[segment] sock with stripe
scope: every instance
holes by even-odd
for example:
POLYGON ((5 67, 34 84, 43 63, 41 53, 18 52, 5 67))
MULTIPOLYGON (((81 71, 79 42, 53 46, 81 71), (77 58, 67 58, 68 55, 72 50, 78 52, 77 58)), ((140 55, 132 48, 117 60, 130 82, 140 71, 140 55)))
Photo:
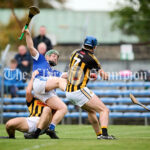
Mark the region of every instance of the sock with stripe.
POLYGON ((102 135, 107 136, 108 136, 107 127, 103 127, 101 128, 102 130, 102 135))
POLYGON ((102 135, 102 130, 101 130, 97 133, 95 134, 98 136, 102 135))
POLYGON ((56 125, 52 123, 49 125, 49 129, 54 131, 55 129, 55 127, 56 125))

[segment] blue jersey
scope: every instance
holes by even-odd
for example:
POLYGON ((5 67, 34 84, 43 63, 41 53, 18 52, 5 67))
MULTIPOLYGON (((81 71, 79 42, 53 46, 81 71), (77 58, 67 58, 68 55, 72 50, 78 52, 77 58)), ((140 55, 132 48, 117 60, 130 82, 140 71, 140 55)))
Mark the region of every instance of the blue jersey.
POLYGON ((52 73, 53 71, 49 64, 46 60, 44 56, 40 54, 39 55, 39 56, 37 60, 33 59, 33 71, 38 70, 39 72, 39 73, 36 77, 42 76, 43 77, 47 77, 51 75, 51 71, 52 73))
POLYGON ((37 60, 33 59, 33 71, 38 70, 39 72, 39 74, 35 77, 46 77, 53 76, 60 77, 62 73, 60 71, 54 70, 50 67, 49 63, 48 63, 43 55, 39 54, 39 56, 37 60))
POLYGON ((61 77, 62 74, 63 73, 57 70, 53 70, 52 76, 59 77, 61 77))

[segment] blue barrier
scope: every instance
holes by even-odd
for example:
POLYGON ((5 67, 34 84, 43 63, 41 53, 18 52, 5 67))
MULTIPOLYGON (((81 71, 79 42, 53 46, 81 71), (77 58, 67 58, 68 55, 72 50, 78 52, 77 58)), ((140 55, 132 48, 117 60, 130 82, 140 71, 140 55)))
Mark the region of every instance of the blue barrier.
MULTIPOLYGON (((107 106, 110 110, 111 111, 123 111, 121 112, 110 112, 110 118, 150 118, 150 113, 143 112, 144 110, 145 112, 144 108, 141 107, 136 105, 122 105, 125 104, 132 104, 132 102, 130 98, 128 97, 121 97, 117 98, 113 97, 102 97, 101 99, 104 103, 113 104, 118 104, 116 105, 107 105, 107 106), (141 112, 143 113, 135 112, 130 112, 131 111, 143 111, 141 112), (128 112, 124 112, 127 111, 129 111, 128 112)), ((94 89, 96 90, 92 90, 96 95, 101 96, 129 96, 130 92, 131 93, 136 96, 139 102, 143 103, 150 104, 150 98, 146 97, 137 97, 138 96, 150 96, 150 91, 148 90, 100 90, 94 89)), ((150 87, 150 82, 127 82, 129 83, 121 82, 97 82, 93 82, 88 84, 89 87, 150 87)), ((79 112, 76 112, 75 106, 71 105, 68 105, 68 110, 74 112, 67 113, 65 116, 65 118, 79 118, 80 114, 79 112)), ((4 98, 4 103, 19 103, 24 104, 27 102, 26 101, 25 97, 16 97, 16 98, 9 99, 11 98, 4 98)), ((4 105, 4 110, 11 110, 15 111, 19 110, 23 111, 27 110, 27 106, 19 105, 4 105)), ((28 115, 28 113, 17 113, 13 112, 11 113, 4 113, 3 116, 7 118, 18 117, 27 117, 28 115)), ((21 90, 16 93, 20 96, 25 96, 26 92, 25 90, 21 90)), ((59 90, 56 91, 58 95, 59 96, 65 97, 65 92, 63 92, 59 90)), ((89 115, 85 112, 82 112, 81 115, 82 118, 87 118, 88 116, 89 115)), ((69 103, 69 100, 65 98, 62 98, 62 101, 66 103, 69 103)), ((150 105, 147 105, 148 108, 150 108, 150 105)), ((99 114, 96 115, 99 116, 99 114)))
MULTIPOLYGON (((9 87, 10 86, 16 85, 14 86, 18 87, 26 87, 27 85, 27 83, 20 82, 16 82, 15 84, 4 82, 4 85, 9 87)), ((0 81, 0 85, 1 87, 1 83, 0 81)))
POLYGON ((27 105, 4 105, 3 108, 5 111, 8 110, 22 111, 27 111, 28 109, 27 105))
MULTIPOLYGON (((128 97, 117 98, 111 97, 101 97, 103 98, 99 98, 105 103, 111 103, 109 104, 118 103, 130 103, 132 102, 130 98, 128 97)), ((17 103, 26 104, 26 98, 24 97, 17 97, 15 98, 4 98, 4 103, 15 103, 13 104, 17 103)), ((137 97, 137 100, 142 103, 150 103, 150 98, 144 97, 137 97)), ((69 100, 65 98, 62 98, 62 101, 65 103, 69 103, 69 100)), ((1 102, 1 97, 0 100, 1 102)))
MULTIPOLYGON (((109 114, 110 118, 150 118, 150 113, 144 113, 146 112, 140 113, 135 112, 127 113, 129 112, 124 113, 120 112, 112 112, 109 114)), ((23 117, 28 117, 29 115, 29 113, 25 112, 27 113, 21 112, 18 113, 14 112, 5 112, 4 114, 3 112, 3 117, 8 118, 23 117)), ((80 113, 78 112, 70 112, 72 113, 67 113, 65 116, 65 118, 78 118, 80 117, 80 113)), ((82 118, 87 118, 88 116, 89 115, 85 112, 82 112, 81 114, 82 118)), ((99 114, 95 114, 97 115, 98 118, 99 116, 99 114)))
MULTIPOLYGON (((4 98, 4 103, 19 103, 26 104, 26 98, 24 97, 17 97, 15 98, 4 98)), ((1 102, 1 97, 0 100, 1 102)))
POLYGON ((114 113, 110 113, 109 116, 111 118, 121 118, 123 114, 122 112, 112 112, 114 113))
POLYGON ((21 96, 25 96, 26 95, 26 91, 24 90, 19 90, 18 92, 17 90, 17 95, 21 96))
MULTIPOLYGON (((142 111, 146 110, 142 107, 137 105, 105 105, 112 111, 133 111, 131 110, 136 111, 142 111)), ((16 110, 21 111, 27 111, 28 109, 29 108, 25 105, 4 105, 3 108, 5 110, 14 110, 18 111, 16 110)), ((67 106, 69 111, 74 111, 72 110, 76 111, 75 108, 75 106, 73 105, 69 105, 67 106)), ((150 105, 147 105, 148 108, 150 108, 150 105)))
POLYGON ((131 112, 127 112, 125 113, 124 113, 122 117, 125 118, 139 118, 143 117, 142 114, 142 113, 135 112, 133 113, 134 112, 129 113, 131 112))
POLYGON ((3 117, 8 118, 22 117, 28 117, 29 115, 29 113, 25 112, 26 113, 22 112, 24 113, 20 112, 20 113, 13 112, 4 112, 3 115, 3 117))
MULTIPOLYGON (((115 112, 111 112, 109 115, 110 118, 146 118, 144 117, 149 118, 150 118, 150 113, 141 113, 133 112, 129 113, 115 112)), ((80 113, 78 112, 74 112, 70 113, 67 113, 65 116, 65 118, 79 118, 80 117, 80 113)), ((82 112, 81 114, 82 118, 88 118, 88 114, 86 112, 82 112)), ((99 116, 98 112, 97 114, 96 114, 98 118, 99 116)))
POLYGON ((150 82, 114 82, 102 81, 104 82, 100 81, 97 81, 93 82, 89 82, 87 86, 90 88, 94 88, 97 87, 95 88, 102 87, 150 87, 150 82))
POLYGON ((67 107, 69 111, 75 110, 75 106, 73 105, 68 105, 67 107))
MULTIPOLYGON (((92 90, 96 95, 101 96, 114 96, 125 95, 129 96, 130 93, 136 96, 150 96, 150 91, 148 90, 92 90)), ((21 96, 25 96, 26 92, 25 90, 20 90, 16 93, 21 96)), ((58 90, 55 92, 60 96, 65 96, 65 92, 58 90)))
MULTIPOLYGON (((28 111, 28 109, 27 105, 16 105, 12 104, 14 105, 4 105, 3 107, 4 111, 9 111, 7 110, 16 111, 28 111)), ((75 110, 75 106, 73 105, 69 105, 67 106, 69 111, 75 110)))

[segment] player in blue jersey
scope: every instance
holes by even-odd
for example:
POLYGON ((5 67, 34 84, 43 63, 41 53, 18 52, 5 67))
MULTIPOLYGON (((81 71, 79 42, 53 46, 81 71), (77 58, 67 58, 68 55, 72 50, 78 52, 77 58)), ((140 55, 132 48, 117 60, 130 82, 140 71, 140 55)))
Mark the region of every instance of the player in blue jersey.
MULTIPOLYGON (((39 74, 35 77, 33 84, 33 89, 35 97, 36 97, 41 100, 45 103, 52 109, 57 110, 54 115, 53 118, 50 128, 50 130, 54 130, 55 129, 55 125, 59 123, 67 112, 67 107, 59 98, 56 94, 54 89, 59 88, 63 90, 64 91, 66 87, 66 79, 62 79, 67 77, 67 75, 66 74, 62 74, 61 77, 54 77, 54 73, 58 74, 56 72, 56 71, 51 68, 50 65, 52 65, 51 56, 52 58, 51 52, 52 52, 51 50, 46 53, 45 56, 45 57, 42 55, 34 48, 32 38, 28 29, 22 31, 25 32, 26 38, 26 42, 30 53, 33 58, 33 71, 36 70, 38 70, 39 74)), ((53 61, 57 64, 57 60, 53 61)), ((39 132, 36 133, 40 133, 40 129, 39 128, 39 132)))

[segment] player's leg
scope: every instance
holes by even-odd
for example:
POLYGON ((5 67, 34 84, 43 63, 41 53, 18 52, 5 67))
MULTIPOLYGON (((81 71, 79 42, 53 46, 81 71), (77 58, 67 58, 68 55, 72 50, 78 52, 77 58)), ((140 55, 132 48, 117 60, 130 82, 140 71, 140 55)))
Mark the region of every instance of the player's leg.
MULTIPOLYGON (((62 78, 54 77, 48 77, 50 78, 41 79, 35 78, 34 82, 33 83, 33 89, 35 96, 39 98, 38 96, 41 95, 45 94, 57 88, 59 88, 64 91, 65 91, 66 85, 66 80, 62 78)), ((42 99, 41 99, 42 101, 44 100, 42 99)))
POLYGON ((44 107, 43 111, 40 117, 40 119, 38 123, 37 128, 40 128, 41 130, 47 128, 52 119, 52 113, 50 107, 44 107))
POLYGON ((87 103, 82 106, 83 109, 86 109, 93 110, 99 113, 100 115, 99 120, 101 125, 102 133, 104 136, 108 136, 107 130, 109 118, 109 110, 99 98, 94 94, 94 95, 87 103))
POLYGON ((84 105, 82 108, 85 109, 93 110, 99 113, 100 115, 99 119, 102 127, 106 127, 108 126, 109 116, 109 110, 101 100, 94 94, 94 96, 85 104, 84 105))
POLYGON ((102 131, 100 129, 100 125, 96 115, 96 112, 92 110, 86 110, 88 113, 88 119, 90 123, 91 123, 94 130, 97 136, 101 135, 102 133, 102 131))
POLYGON ((51 109, 55 110, 55 112, 52 118, 51 124, 50 124, 49 128, 46 133, 53 139, 57 139, 60 138, 56 135, 55 130, 55 126, 62 120, 64 116, 67 112, 67 108, 66 104, 62 102, 60 98, 58 96, 54 96, 52 97, 46 101, 46 103, 51 109))
POLYGON ((47 92, 57 88, 59 88, 63 91, 65 91, 66 86, 67 82, 66 84, 66 79, 55 77, 49 77, 49 78, 46 82, 45 91, 47 92))
MULTIPOLYGON (((88 111, 94 111, 99 113, 100 115, 99 122, 101 125, 103 135, 108 135, 107 130, 109 115, 109 110, 99 98, 91 91, 86 87, 77 91, 71 92, 66 92, 66 95, 68 99, 69 99, 75 104, 88 111)), ((98 126, 96 130, 96 131, 98 130, 98 126)))
POLYGON ((29 129, 26 119, 27 118, 21 117, 20 118, 16 118, 9 120, 6 124, 6 130, 9 136, 9 138, 14 138, 15 136, 15 130, 17 130, 23 132, 27 132, 29 129))
POLYGON ((46 104, 52 109, 56 110, 55 114, 54 114, 52 119, 52 123, 56 125, 57 124, 59 123, 67 112, 67 107, 65 103, 63 102, 62 101, 58 96, 54 96, 50 98, 46 101, 46 104))
MULTIPOLYGON (((52 118, 52 113, 50 107, 46 106, 47 107, 44 107, 43 111, 38 122, 37 123, 36 127, 36 131, 31 134, 30 134, 28 138, 38 138, 42 130, 46 129, 48 126, 52 118)), ((27 136, 26 137, 27 139, 27 136)))

